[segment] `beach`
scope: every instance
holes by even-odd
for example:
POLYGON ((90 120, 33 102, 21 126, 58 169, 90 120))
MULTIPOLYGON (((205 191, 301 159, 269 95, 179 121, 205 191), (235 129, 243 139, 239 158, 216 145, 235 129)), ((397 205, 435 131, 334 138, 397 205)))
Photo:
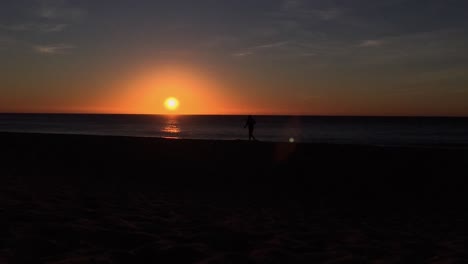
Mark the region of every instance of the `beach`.
POLYGON ((281 143, 239 140, 200 140, 133 137, 18 133, 0 133, 1 156, 0 199, 0 263, 318 263, 460 263, 467 260, 465 226, 468 219, 468 185, 465 180, 468 170, 468 149, 464 146, 414 146, 410 147, 297 143, 281 143))

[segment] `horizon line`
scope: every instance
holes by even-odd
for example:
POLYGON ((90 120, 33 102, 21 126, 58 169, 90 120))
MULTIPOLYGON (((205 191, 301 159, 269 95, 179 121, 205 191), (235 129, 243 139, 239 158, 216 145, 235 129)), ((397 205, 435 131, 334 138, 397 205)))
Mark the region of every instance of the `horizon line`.
POLYGON ((410 117, 417 118, 468 118, 468 116, 462 115, 363 115, 341 114, 343 115, 331 114, 289 114, 260 113, 256 114, 255 113, 221 114, 181 114, 161 113, 157 114, 141 113, 119 113, 77 112, 0 112, 0 115, 125 115, 158 116, 242 116, 246 115, 265 116, 291 116, 314 117, 375 117, 412 118, 410 117))

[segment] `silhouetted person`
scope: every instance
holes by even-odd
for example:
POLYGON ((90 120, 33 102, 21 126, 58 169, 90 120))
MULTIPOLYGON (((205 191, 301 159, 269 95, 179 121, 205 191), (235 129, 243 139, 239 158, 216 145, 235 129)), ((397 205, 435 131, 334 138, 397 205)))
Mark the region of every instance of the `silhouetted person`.
POLYGON ((255 125, 256 123, 255 119, 251 116, 253 115, 248 115, 246 122, 243 128, 248 127, 249 133, 249 141, 253 139, 253 140, 257 140, 256 139, 253 134, 255 125))

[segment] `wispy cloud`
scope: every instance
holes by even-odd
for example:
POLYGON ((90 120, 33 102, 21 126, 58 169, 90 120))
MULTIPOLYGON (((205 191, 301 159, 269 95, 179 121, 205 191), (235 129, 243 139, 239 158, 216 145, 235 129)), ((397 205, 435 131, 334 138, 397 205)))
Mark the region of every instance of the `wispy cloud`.
POLYGON ((44 24, 39 26, 40 30, 44 32, 60 32, 65 30, 68 26, 68 24, 44 24))
POLYGON ((345 50, 343 42, 335 42, 328 40, 312 41, 303 41, 292 40, 288 41, 285 41, 269 43, 261 45, 253 46, 251 47, 232 54, 234 57, 243 57, 256 54, 257 55, 266 55, 269 57, 274 57, 278 59, 306 59, 312 57, 318 57, 322 58, 325 56, 329 57, 332 56, 337 56, 337 54, 341 53, 345 50))
POLYGON ((353 57, 353 62, 365 65, 399 65, 404 62, 407 65, 411 64, 415 66, 432 64, 436 69, 438 64, 443 65, 449 60, 456 64, 461 64, 468 59, 468 52, 465 47, 468 45, 468 35, 466 30, 437 30, 435 31, 411 33, 392 36, 383 37, 378 40, 365 40, 354 46, 354 48, 349 47, 348 51, 340 55, 344 57, 353 57))
POLYGON ((284 46, 291 42, 289 41, 282 41, 280 42, 276 42, 270 43, 254 46, 247 48, 243 51, 237 52, 232 54, 233 56, 238 57, 243 57, 255 54, 257 51, 262 50, 268 49, 279 48, 284 46))
POLYGON ((343 10, 336 8, 328 8, 330 9, 318 10, 313 10, 309 11, 313 14, 314 14, 321 19, 327 21, 333 20, 338 18, 343 14, 343 10))
POLYGON ((334 20, 340 17, 345 11, 341 9, 336 7, 331 7, 321 8, 313 7, 310 3, 303 0, 283 0, 281 8, 282 15, 292 16, 297 18, 316 19, 320 20, 329 21, 334 20))
POLYGON ((27 24, 23 24, 5 25, 0 25, 0 29, 2 29, 10 31, 27 31, 31 29, 31 24, 25 23, 27 24))
POLYGON ((284 0, 282 4, 282 10, 286 11, 293 10, 294 10, 301 7, 302 3, 302 1, 300 0, 284 0))
POLYGON ((75 20, 79 19, 85 16, 87 12, 84 9, 70 6, 67 1, 63 0, 42 0, 39 7, 36 11, 36 13, 39 17, 49 19, 75 20))
POLYGON ((247 52, 241 52, 233 53, 232 56, 237 57, 244 57, 254 54, 254 53, 250 51, 245 51, 247 52))
POLYGON ((268 11, 262 14, 264 16, 259 24, 254 24, 245 32, 244 36, 240 37, 240 42, 249 43, 259 43, 266 42, 266 44, 243 48, 230 55, 237 56, 245 56, 262 53, 269 53, 268 55, 287 59, 292 58, 303 58, 313 56, 318 56, 324 53, 321 49, 326 49, 327 52, 335 47, 328 47, 329 42, 339 42, 341 36, 348 36, 345 34, 340 34, 345 25, 346 29, 352 24, 354 25, 352 9, 344 5, 340 5, 332 2, 322 3, 320 1, 296 0, 281 0, 277 6, 273 11, 268 11), (289 40, 285 41, 269 43, 272 39, 283 39, 285 38, 289 40), (329 29, 333 31, 333 35, 327 32, 329 29), (313 43, 313 46, 305 45, 305 43, 313 43))
POLYGON ((362 47, 377 47, 381 46, 385 44, 385 41, 381 40, 364 40, 357 46, 362 47))
POLYGON ((65 54, 70 50, 75 48, 74 46, 65 44, 57 44, 53 45, 38 45, 33 47, 34 50, 38 53, 43 54, 47 54, 51 55, 56 54, 65 54))
POLYGON ((227 35, 217 35, 208 38, 202 41, 200 44, 203 48, 217 48, 222 47, 231 46, 237 43, 239 40, 237 36, 227 35))
POLYGON ((21 23, 23 24, 2 25, 0 25, 0 28, 6 30, 15 32, 22 31, 29 31, 44 32, 48 33, 53 32, 60 32, 65 30, 68 26, 69 25, 64 23, 56 24, 47 24, 39 23, 41 24, 31 23, 21 23))
POLYGON ((310 57, 315 56, 318 54, 310 52, 305 52, 307 53, 302 53, 298 55, 301 57, 310 57))
POLYGON ((277 42, 265 44, 256 46, 249 48, 251 50, 265 49, 281 47, 286 45, 291 41, 280 41, 282 42, 277 42))
MULTIPOLYGON (((36 5, 32 10, 31 16, 25 21, 12 21, 11 24, 0 24, 0 32, 6 32, 9 34, 15 35, 16 43, 21 43, 21 48, 32 49, 39 54, 65 54, 75 47, 69 44, 39 45, 21 39, 32 38, 31 33, 36 33, 49 34, 62 32, 69 28, 70 25, 77 22, 86 15, 86 10, 71 5, 70 0, 35 0, 36 5)), ((4 47, 12 48, 12 45, 1 44, 4 47)))

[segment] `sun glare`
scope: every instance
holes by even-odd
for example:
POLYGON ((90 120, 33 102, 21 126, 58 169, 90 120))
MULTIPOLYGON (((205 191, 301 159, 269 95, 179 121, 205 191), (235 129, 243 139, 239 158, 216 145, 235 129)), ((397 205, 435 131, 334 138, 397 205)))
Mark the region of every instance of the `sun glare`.
POLYGON ((165 100, 164 104, 166 108, 167 109, 173 111, 177 109, 179 105, 179 101, 175 98, 174 97, 170 97, 165 100))

